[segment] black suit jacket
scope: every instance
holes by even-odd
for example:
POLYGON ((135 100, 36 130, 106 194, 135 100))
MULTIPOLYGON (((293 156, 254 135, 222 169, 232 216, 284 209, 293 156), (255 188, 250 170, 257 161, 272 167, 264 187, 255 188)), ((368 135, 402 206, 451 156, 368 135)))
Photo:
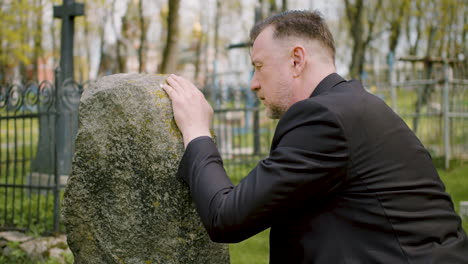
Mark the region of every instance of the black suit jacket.
POLYGON ((452 202, 432 163, 430 155, 405 123, 380 99, 366 92, 358 81, 346 81, 336 74, 331 74, 318 85, 309 99, 301 101, 291 106, 278 123, 273 140, 269 157, 261 161, 237 186, 233 186, 226 174, 219 154, 215 145, 209 137, 200 137, 189 143, 180 164, 178 173, 188 184, 202 221, 213 241, 226 243, 239 242, 271 226, 270 239, 270 263, 468 263, 468 240, 461 226, 461 221, 454 211, 452 202))

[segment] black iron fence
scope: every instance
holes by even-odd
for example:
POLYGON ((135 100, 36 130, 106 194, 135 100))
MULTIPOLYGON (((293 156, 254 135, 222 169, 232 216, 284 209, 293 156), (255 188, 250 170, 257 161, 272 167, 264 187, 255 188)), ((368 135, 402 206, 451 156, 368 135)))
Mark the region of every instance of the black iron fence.
POLYGON ((384 71, 380 74, 374 74, 365 83, 365 87, 384 100, 395 112, 399 114, 431 153, 433 157, 443 157, 446 169, 450 167, 450 160, 457 159, 468 160, 468 72, 463 67, 463 63, 454 63, 447 60, 440 61, 432 62, 432 66, 428 67, 428 61, 402 61, 397 64, 398 67, 389 71, 384 71))
POLYGON ((243 108, 215 108, 213 127, 216 137, 216 142, 227 172, 233 181, 237 182, 247 175, 250 170, 254 167, 258 161, 264 158, 268 155, 270 149, 270 145, 277 122, 266 117, 263 108, 259 107, 247 107, 243 108))
MULTIPOLYGON (((78 122, 77 112, 81 93, 90 83, 78 83, 68 80, 64 81, 5 85, 0 87, 0 230, 33 230, 40 233, 60 232, 64 230, 60 220, 60 206, 67 179, 71 169, 71 162, 74 149, 73 141, 76 134, 78 122)), ((217 136, 216 140, 226 164, 226 168, 235 181, 246 175, 256 162, 267 155, 275 122, 264 117, 263 109, 255 105, 255 97, 249 90, 239 91, 233 90, 218 98, 218 102, 222 102, 222 106, 216 107, 213 123, 213 128, 217 136)), ((60 73, 56 71, 56 76, 60 78, 60 73)))
MULTIPOLYGON (((80 84, 70 80, 54 83, 49 82, 6 85, 0 86, 0 229, 15 230, 36 230, 40 232, 56 232, 61 230, 60 223, 60 201, 71 166, 71 160, 73 152, 73 142, 77 127, 77 109, 82 91, 88 83, 80 84)), ((60 81, 60 72, 55 74, 60 81)))
MULTIPOLYGON (((77 111, 80 95, 89 82, 79 84, 69 80, 53 84, 49 82, 7 85, 0 87, 0 229, 35 230, 39 233, 63 231, 60 222, 60 202, 69 172, 73 150, 73 141, 77 126, 77 111)), ((434 156, 446 156, 464 159, 468 159, 468 84, 466 79, 453 78, 446 72, 439 77, 429 79, 411 80, 410 76, 398 76, 384 80, 377 79, 364 83, 367 89, 387 102, 406 121, 434 156)), ((215 112, 213 123, 213 129, 216 135, 216 141, 227 171, 234 182, 238 182, 255 166, 257 162, 268 155, 271 141, 277 121, 266 118, 264 110, 246 84, 229 85, 220 77, 219 81, 224 84, 212 90, 217 92, 206 95, 213 105, 215 112)))

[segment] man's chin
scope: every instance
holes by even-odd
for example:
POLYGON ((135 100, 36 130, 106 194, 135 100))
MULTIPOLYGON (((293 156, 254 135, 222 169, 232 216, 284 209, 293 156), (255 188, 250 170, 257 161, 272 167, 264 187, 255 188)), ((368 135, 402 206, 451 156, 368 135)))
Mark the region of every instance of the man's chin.
POLYGON ((273 109, 269 107, 267 107, 266 110, 266 115, 271 119, 280 119, 284 113, 285 112, 278 109, 277 108, 273 109))

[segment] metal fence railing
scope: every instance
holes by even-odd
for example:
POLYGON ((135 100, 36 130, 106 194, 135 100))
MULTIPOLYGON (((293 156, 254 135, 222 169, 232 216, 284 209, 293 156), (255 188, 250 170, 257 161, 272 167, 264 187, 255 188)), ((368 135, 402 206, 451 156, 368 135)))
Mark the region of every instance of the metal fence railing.
MULTIPOLYGON (((76 120, 77 116, 76 110, 81 91, 87 87, 88 83, 79 84, 70 81, 58 83, 62 89, 56 90, 57 84, 45 82, 38 84, 0 86, 0 230, 35 230, 41 232, 63 231, 60 221, 60 202, 66 182, 67 160, 72 158, 68 154, 73 152, 73 132, 76 128, 77 121, 60 123, 63 119, 76 120), (58 137, 67 133, 68 137, 58 137)), ((414 131, 434 157, 444 157, 447 166, 450 159, 468 159, 468 83, 465 77, 451 74, 448 68, 443 67, 428 79, 415 79, 427 75, 423 73, 414 73, 402 67, 401 72, 395 71, 392 79, 388 73, 383 74, 383 78, 370 79, 364 82, 366 89, 387 102, 406 122, 410 128, 414 131)), ((229 176, 236 182, 246 176, 257 163, 268 155, 272 138, 277 122, 266 117, 263 106, 259 105, 253 92, 248 89, 245 84, 232 85, 220 78, 219 82, 225 85, 211 90, 211 94, 207 95, 214 109, 213 129, 216 135, 216 141, 229 176)))
POLYGON ((87 84, 79 84, 69 80, 53 84, 49 82, 7 85, 0 86, 0 230, 35 230, 39 232, 53 232, 64 231, 60 224, 60 203, 69 173, 73 151, 73 141, 77 126, 77 108, 81 92, 87 84), (59 84, 61 89, 57 90, 59 84))
POLYGON ((260 160, 264 158, 268 155, 272 138, 277 121, 266 118, 264 113, 264 109, 259 107, 232 109, 227 108, 223 109, 215 109, 213 127, 216 137, 216 142, 220 153, 229 176, 236 182, 248 174, 248 173, 256 164, 260 160))
POLYGON ((449 168, 451 159, 468 159, 468 77, 463 69, 450 67, 448 61, 443 61, 431 68, 430 73, 426 71, 427 66, 422 62, 400 62, 398 70, 379 76, 374 74, 374 79, 365 82, 365 86, 373 93, 380 97, 400 115, 434 157, 444 157, 445 168, 449 168), (419 77, 424 79, 415 79, 415 76, 419 77))

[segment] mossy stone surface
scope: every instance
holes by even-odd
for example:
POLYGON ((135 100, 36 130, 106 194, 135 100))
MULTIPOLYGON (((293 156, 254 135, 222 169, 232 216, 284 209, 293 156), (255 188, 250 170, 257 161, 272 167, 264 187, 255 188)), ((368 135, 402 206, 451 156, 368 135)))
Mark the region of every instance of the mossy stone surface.
POLYGON ((73 253, 77 264, 92 263, 140 264, 157 263, 229 263, 228 246, 211 242, 201 222, 191 199, 188 186, 175 176, 183 152, 183 142, 182 137, 174 121, 170 100, 160 86, 165 80, 165 76, 150 74, 117 74, 103 77, 83 93, 79 113, 79 126, 72 169, 65 192, 62 212, 69 246, 73 253))

